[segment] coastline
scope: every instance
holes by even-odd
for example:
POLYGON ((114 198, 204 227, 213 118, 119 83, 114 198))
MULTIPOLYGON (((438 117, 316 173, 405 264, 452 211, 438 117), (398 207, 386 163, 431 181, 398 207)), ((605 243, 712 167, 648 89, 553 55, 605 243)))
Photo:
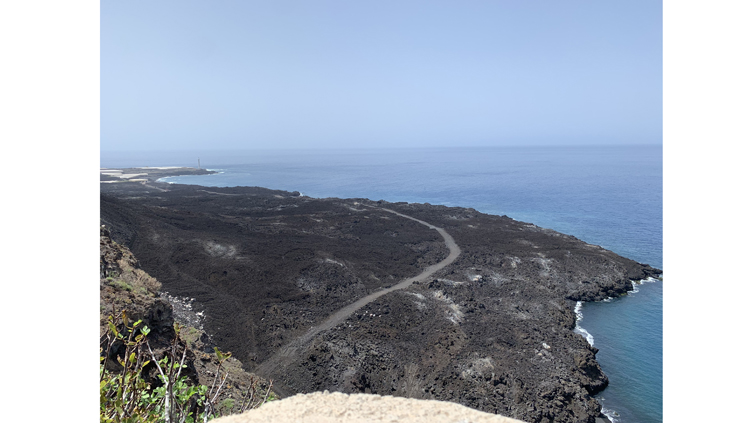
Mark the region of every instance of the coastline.
POLYGON ((595 396, 603 406, 603 412, 610 415, 615 423, 641 421, 658 422, 663 420, 661 409, 642 402, 626 401, 632 397, 631 391, 638 390, 642 397, 655 399, 660 403, 663 394, 662 390, 663 378, 660 364, 663 358, 661 346, 659 342, 662 338, 661 327, 648 325, 652 322, 660 323, 661 319, 661 303, 663 296, 663 284, 657 279, 634 281, 634 290, 630 291, 624 296, 599 302, 585 303, 582 310, 586 320, 580 323, 596 339, 596 345, 600 350, 597 359, 610 381, 608 388, 595 396))
MULTIPOLYGON (((607 287, 607 284, 601 287, 606 289, 598 291, 595 289, 584 290, 579 292, 570 298, 578 297, 585 301, 592 301, 586 298, 594 298, 599 300, 606 299, 608 294, 621 295, 635 289, 635 284, 628 280, 628 286, 622 286, 622 284, 617 284, 607 287)), ((175 189, 179 185, 183 187, 189 187, 190 185, 179 184, 159 181, 159 179, 165 177, 162 172, 171 172, 170 176, 178 176, 177 172, 187 172, 180 175, 187 175, 198 174, 193 172, 197 169, 188 170, 191 168, 178 168, 183 170, 171 169, 159 169, 161 172, 149 171, 149 174, 144 176, 152 178, 147 182, 154 182, 158 188, 163 185, 173 186, 175 189), (158 178, 155 174, 159 174, 158 178)), ((233 194, 226 191, 243 191, 242 187, 237 187, 236 189, 211 187, 213 191, 221 191, 225 194, 240 195, 238 194, 233 194)), ((435 206, 415 204, 407 204, 400 206, 407 209, 411 208, 436 207, 440 208, 445 206, 435 206)), ((531 227, 531 232, 555 232, 553 231, 545 230, 534 225, 525 224, 531 227)), ((593 246, 588 247, 595 250, 603 250, 601 247, 593 246)), ((146 189, 155 187, 153 185, 149 187, 147 184, 142 184, 146 189)), ((454 208, 450 209, 471 210, 473 209, 454 208)), ((347 201, 347 199, 334 199, 332 200, 347 201)), ((523 222, 512 221, 518 224, 523 224, 523 222)), ((331 199, 314 199, 321 201, 331 199)), ((252 188, 258 190, 264 190, 261 188, 252 188)), ((200 174, 208 174, 207 170, 206 173, 197 173, 200 174)), ((494 217, 501 218, 499 215, 494 217)), ((160 188, 164 190, 168 188, 160 188)), ((276 193, 280 191, 272 191, 276 193)), ((298 192, 296 196, 300 196, 298 192)), ((597 419, 601 419, 601 417, 597 417, 597 419)), ((212 171, 211 171, 211 173, 217 173, 212 171)))
MULTIPOLYGON (((578 333, 586 339, 592 347, 595 347, 595 337, 583 327, 580 324, 583 319, 583 314, 582 309, 584 302, 578 301, 575 308, 576 318, 576 324, 574 332, 578 333)), ((639 292, 638 287, 643 284, 660 282, 664 279, 662 274, 656 278, 650 277, 636 281, 636 280, 631 281, 633 285, 633 290, 627 292, 625 295, 630 296, 639 292)), ((616 409, 606 409, 602 406, 602 413, 606 418, 608 423, 618 423, 620 416, 616 409)), ((602 300, 592 302, 600 302, 605 303, 610 302, 616 298, 613 297, 609 297, 602 300)), ((599 394, 606 394, 606 388, 599 394)), ((601 423, 605 422, 603 419, 601 423)))
POLYGON ((160 179, 173 176, 202 175, 215 174, 219 172, 206 169, 201 169, 189 167, 171 166, 161 166, 159 167, 142 167, 100 168, 100 183, 148 182, 157 183, 155 182, 163 183, 158 180, 160 179))

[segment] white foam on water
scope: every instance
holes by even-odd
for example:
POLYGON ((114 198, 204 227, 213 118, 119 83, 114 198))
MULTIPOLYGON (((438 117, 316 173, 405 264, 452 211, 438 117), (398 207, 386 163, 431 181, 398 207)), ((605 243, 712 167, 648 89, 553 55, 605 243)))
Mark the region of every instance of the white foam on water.
POLYGON ((591 346, 594 346, 594 338, 588 331, 584 329, 579 326, 577 326, 573 331, 581 335, 582 335, 591 346))
POLYGON ((607 408, 602 407, 601 412, 604 415, 613 423, 619 423, 620 420, 616 417, 619 417, 619 413, 613 410, 605 409, 607 408))
POLYGON ((639 286, 640 285, 646 283, 650 283, 659 282, 659 279, 658 279, 651 277, 647 277, 649 278, 638 280, 640 281, 631 280, 632 286, 633 286, 633 290, 628 292, 628 295, 632 295, 637 293, 640 291, 639 286))
POLYGON ((582 308, 583 302, 579 301, 575 305, 574 311, 576 315, 576 325, 574 329, 574 332, 579 334, 583 336, 591 346, 594 346, 594 337, 585 329, 580 326, 579 322, 583 319, 582 308))

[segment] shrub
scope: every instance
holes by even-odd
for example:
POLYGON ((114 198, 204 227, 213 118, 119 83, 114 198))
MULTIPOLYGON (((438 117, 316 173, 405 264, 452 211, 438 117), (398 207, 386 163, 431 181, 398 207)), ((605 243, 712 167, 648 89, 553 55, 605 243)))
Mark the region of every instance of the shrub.
POLYGON ((218 408, 222 414, 225 414, 232 410, 235 404, 235 400, 231 398, 227 398, 223 400, 222 400, 218 408))
POLYGON ((121 279, 117 279, 117 280, 112 281, 111 280, 110 285, 126 291, 130 293, 133 289, 133 286, 129 283, 121 279))
POLYGON ((186 329, 183 333, 182 339, 186 341, 191 347, 200 337, 201 332, 197 329, 189 326, 186 329))
MULTIPOLYGON (((214 417, 218 411, 214 405, 229 374, 220 375, 223 362, 229 358, 232 353, 223 353, 215 347, 215 352, 219 362, 211 388, 204 385, 191 385, 187 376, 181 374, 182 369, 187 367, 184 363, 188 348, 178 345, 180 326, 175 324, 175 337, 162 359, 157 359, 146 338, 150 331, 140 320, 130 324, 124 310, 117 320, 112 314, 108 318, 108 331, 105 336, 106 353, 100 357, 100 422, 113 423, 150 422, 184 423, 205 422, 214 417), (161 386, 151 386, 144 378, 144 371, 152 362, 155 366, 161 386), (116 366, 108 362, 114 351, 121 350, 124 345, 124 354, 114 356, 121 369, 113 371, 108 369, 116 366)), ((251 389, 243 401, 241 411, 259 406, 269 400, 270 385, 264 398, 253 401, 251 389)), ((220 407, 222 415, 234 406, 234 400, 223 400, 220 407)), ((100 353, 105 351, 101 346, 100 353)))

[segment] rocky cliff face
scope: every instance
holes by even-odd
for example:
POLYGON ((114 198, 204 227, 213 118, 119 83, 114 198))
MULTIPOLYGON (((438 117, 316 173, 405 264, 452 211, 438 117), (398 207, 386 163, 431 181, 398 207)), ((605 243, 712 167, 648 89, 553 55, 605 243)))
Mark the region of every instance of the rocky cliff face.
MULTIPOLYGON (((162 357, 177 335, 175 331, 175 319, 182 325, 178 343, 187 349, 184 373, 194 384, 212 385, 218 365, 213 349, 215 345, 198 324, 190 326, 197 321, 183 301, 160 293, 161 283, 140 268, 137 260, 128 248, 113 241, 109 231, 103 224, 100 230, 100 324, 101 346, 106 349, 105 335, 107 330, 108 316, 125 313, 131 321, 141 320, 151 329, 148 340, 158 359, 162 357), (173 303, 181 312, 174 313, 173 303)), ((220 413, 229 414, 239 411, 242 399, 247 395, 249 389, 257 396, 265 394, 269 384, 267 380, 242 370, 239 360, 231 358, 222 365, 223 373, 228 373, 227 382, 215 404, 225 404, 220 413)), ((109 370, 121 368, 114 357, 125 353, 122 343, 116 343, 110 352, 110 358, 107 362, 109 370)), ((161 384, 156 375, 156 369, 152 364, 144 371, 145 379, 155 387, 161 384)))
POLYGON ((112 315, 118 315, 125 311, 131 321, 142 320, 152 331, 149 339, 152 344, 160 346, 167 346, 175 336, 173 325, 174 321, 171 304, 159 296, 160 283, 140 268, 137 261, 129 249, 113 241, 107 228, 103 225, 100 229, 100 335, 104 335, 107 330, 107 316, 112 315))
POLYGON ((374 202, 363 199, 312 199, 291 193, 253 188, 212 188, 172 185, 152 188, 110 184, 101 200, 101 218, 140 257, 144 269, 158 278, 171 295, 195 299, 191 307, 207 316, 203 323, 219 347, 233 351, 249 371, 282 354, 285 358, 265 376, 274 378, 281 394, 326 390, 445 400, 531 422, 594 422, 602 408, 592 396, 608 385, 595 357, 597 351, 575 332, 574 302, 604 299, 632 290, 631 281, 657 275, 661 272, 572 237, 505 217, 486 215, 469 209, 417 204, 374 202), (444 259, 449 252, 440 235, 429 227, 382 210, 390 209, 445 229, 461 249, 460 257, 428 280, 388 294, 361 308, 333 329, 322 331, 308 343, 291 348, 306 332, 349 303, 413 276, 444 259))

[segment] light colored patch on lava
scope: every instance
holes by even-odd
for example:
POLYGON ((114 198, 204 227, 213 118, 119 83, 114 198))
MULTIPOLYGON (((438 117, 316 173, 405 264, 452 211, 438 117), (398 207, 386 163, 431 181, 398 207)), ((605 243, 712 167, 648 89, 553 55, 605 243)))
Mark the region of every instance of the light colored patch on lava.
POLYGON ((306 292, 312 292, 318 290, 324 285, 318 280, 302 277, 297 279, 296 284, 300 289, 306 292))
POLYGON ((417 306, 418 310, 422 311, 426 310, 427 307, 424 301, 425 297, 422 293, 405 292, 405 294, 411 295, 417 298, 419 300, 417 301, 411 301, 417 306))
POLYGON ((341 267, 346 267, 344 264, 338 261, 328 258, 327 258, 323 260, 322 263, 333 264, 337 265, 341 267))
POLYGON ((448 309, 446 312, 446 318, 454 324, 456 325, 460 323, 463 319, 464 314, 463 313, 458 305, 454 303, 452 299, 444 294, 442 291, 438 290, 433 292, 433 297, 438 300, 446 304, 448 309))
POLYGON ((505 259, 509 262, 509 263, 512 268, 517 268, 517 265, 521 263, 521 259, 517 257, 509 257, 505 259))
POLYGON ((485 375, 493 372, 495 368, 494 361, 490 356, 482 358, 478 358, 469 363, 468 367, 461 372, 461 377, 464 379, 470 378, 472 376, 477 375, 481 377, 485 375))
POLYGON ((553 261, 552 259, 544 258, 533 258, 531 260, 537 263, 541 266, 542 270, 540 270, 540 276, 545 277, 549 277, 553 271, 550 265, 553 261))
POLYGON ((437 281, 449 286, 459 286, 464 284, 465 283, 461 281, 457 281, 441 278, 437 278, 437 281))
POLYGON ((236 247, 232 245, 223 245, 212 241, 208 241, 204 243, 204 249, 210 256, 214 257, 231 258, 235 258, 237 251, 236 247))

